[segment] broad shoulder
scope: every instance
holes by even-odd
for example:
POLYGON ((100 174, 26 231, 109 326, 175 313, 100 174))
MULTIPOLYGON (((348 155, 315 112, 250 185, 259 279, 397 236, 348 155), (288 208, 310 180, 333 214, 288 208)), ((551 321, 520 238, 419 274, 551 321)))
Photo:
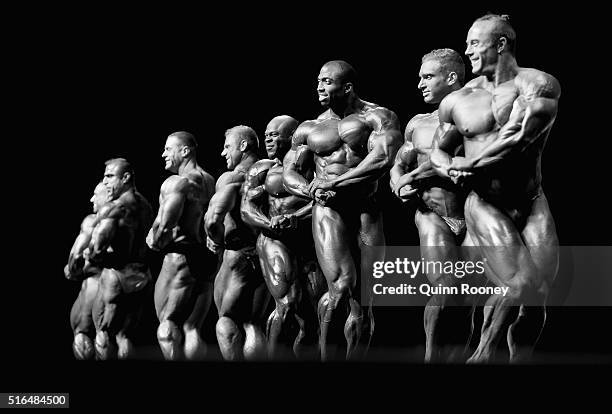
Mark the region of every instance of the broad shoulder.
POLYGON ((405 141, 411 141, 413 132, 422 125, 429 122, 437 122, 438 120, 437 114, 431 113, 426 113, 424 114, 418 114, 412 117, 406 126, 404 135, 405 141))
POLYGON ((84 232, 85 231, 94 227, 97 218, 96 214, 88 214, 83 220, 81 224, 81 228, 84 232))
POLYGON ((273 167, 277 161, 268 159, 263 159, 254 163, 249 169, 247 175, 249 178, 257 176, 273 167))
POLYGON ((417 127, 424 122, 430 121, 431 119, 436 118, 437 118, 437 114, 431 113, 426 113, 422 114, 418 114, 412 117, 408 123, 406 127, 406 131, 411 130, 412 130, 417 127))
POLYGON ((308 136, 315 127, 322 120, 307 120, 298 125, 292 137, 292 149, 294 149, 298 146, 306 144, 308 136))
POLYGON ((227 171, 222 174, 218 179, 216 183, 216 190, 218 191, 223 188, 230 185, 235 184, 242 184, 245 179, 245 173, 238 171, 227 171))
POLYGON ((365 102, 364 110, 364 114, 368 117, 374 117, 384 121, 395 121, 398 119, 395 113, 391 110, 385 107, 372 103, 363 101, 365 102))
POLYGON ((368 102, 364 101, 365 105, 362 112, 365 119, 375 130, 400 130, 399 119, 395 113, 387 108, 368 102))
POLYGON ((162 193, 182 193, 188 191, 189 188, 193 180, 185 176, 176 175, 172 175, 166 179, 162 185, 161 190, 162 193))
POLYGON ((519 72, 515 78, 514 82, 520 93, 528 99, 536 97, 542 97, 555 99, 559 98, 561 91, 560 85, 557 79, 553 76, 543 71, 531 68, 520 68, 519 72))
POLYGON ((452 117, 452 111, 457 102, 463 97, 469 94, 472 90, 477 88, 475 84, 469 85, 471 81, 462 88, 458 90, 454 91, 447 95, 443 98, 439 105, 438 116, 441 122, 448 122, 452 117))

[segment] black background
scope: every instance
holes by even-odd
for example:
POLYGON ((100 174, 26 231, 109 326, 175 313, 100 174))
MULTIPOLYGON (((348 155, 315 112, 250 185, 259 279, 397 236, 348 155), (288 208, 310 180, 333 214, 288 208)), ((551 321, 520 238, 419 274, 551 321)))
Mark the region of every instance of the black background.
MULTIPOLYGON (((79 286, 63 278, 62 269, 82 218, 90 212, 89 198, 108 158, 123 156, 135 165, 138 188, 156 209, 159 187, 166 176, 160 155, 167 134, 181 129, 193 132, 199 141, 198 161, 217 178, 226 166, 220 155, 224 130, 238 124, 250 125, 262 136, 266 124, 274 115, 289 114, 300 120, 313 119, 320 111, 315 92, 317 70, 329 59, 343 59, 351 63, 359 73, 357 91, 360 97, 391 109, 399 116, 402 130, 413 115, 431 111, 416 89, 421 56, 434 48, 449 47, 463 53, 467 31, 472 20, 488 11, 509 13, 518 36, 517 57, 520 66, 537 68, 556 76, 562 87, 559 112, 543 157, 544 186, 562 245, 610 245, 611 238, 599 195, 605 187, 607 155, 599 127, 603 121, 592 113, 603 86, 595 80, 600 55, 586 49, 598 39, 588 32, 590 13, 569 8, 470 7, 424 4, 407 11, 399 6, 376 2, 367 7, 318 4, 270 7, 227 5, 216 8, 171 10, 165 6, 65 8, 22 13, 23 23, 11 34, 16 55, 9 65, 18 74, 9 83, 20 92, 13 106, 24 111, 15 117, 22 140, 10 139, 12 170, 21 180, 17 192, 28 201, 16 205, 20 219, 7 224, 16 231, 6 272, 20 286, 7 288, 9 298, 4 304, 7 317, 3 356, 9 374, 3 388, 10 390, 72 390, 89 395, 89 374, 98 376, 101 383, 117 381, 124 385, 135 384, 164 383, 168 377, 197 377, 207 370, 226 379, 238 375, 260 375, 259 366, 240 367, 214 364, 189 366, 153 363, 94 365, 73 362, 68 315, 79 286)), ((553 309, 537 350, 543 363, 595 363, 610 359, 610 342, 600 327, 609 325, 610 309, 553 309)), ((408 309, 380 309, 374 346, 378 353, 404 348, 409 355, 417 355, 423 340, 420 312, 408 309)), ((385 209, 387 243, 397 245, 418 243, 410 212, 385 192, 380 192, 385 209)), ((335 376, 345 368, 332 366, 320 369, 335 376)))

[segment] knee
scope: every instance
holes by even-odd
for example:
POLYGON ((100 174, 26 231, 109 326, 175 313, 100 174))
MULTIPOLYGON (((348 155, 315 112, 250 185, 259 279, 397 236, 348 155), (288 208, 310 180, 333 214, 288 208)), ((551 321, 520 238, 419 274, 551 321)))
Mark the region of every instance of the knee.
POLYGON ((108 348, 110 344, 110 339, 109 334, 105 331, 100 331, 96 333, 95 342, 95 348, 98 350, 103 350, 108 348))
POLYGON ((79 333, 74 337, 73 348, 74 354, 77 359, 81 360, 85 360, 92 359, 95 355, 94 345, 89 337, 83 333, 79 333))
POLYGON ((331 284, 330 289, 330 298, 339 300, 343 298, 350 297, 355 284, 353 278, 349 276, 341 276, 340 278, 331 284))
POLYGON ((158 341, 163 342, 172 342, 178 340, 180 336, 180 333, 177 327, 172 321, 168 320, 163 320, 160 324, 157 330, 157 335, 158 341))
POLYGON ((275 311, 277 316, 281 318, 281 319, 285 319, 288 314, 294 312, 296 312, 295 311, 297 307, 297 301, 287 301, 277 302, 275 311))
POLYGON ((228 317, 224 316, 225 317, 220 317, 216 324, 216 333, 218 338, 223 339, 229 341, 233 341, 240 333, 239 329, 235 322, 228 317))
POLYGON ((289 289, 286 295, 276 302, 276 306, 280 311, 285 313, 291 311, 295 311, 298 305, 300 299, 301 293, 296 284, 289 289))

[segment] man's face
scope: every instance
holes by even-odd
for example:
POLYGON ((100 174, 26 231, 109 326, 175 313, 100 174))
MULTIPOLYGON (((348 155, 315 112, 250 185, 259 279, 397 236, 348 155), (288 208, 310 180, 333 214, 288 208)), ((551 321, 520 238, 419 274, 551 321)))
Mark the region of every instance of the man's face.
POLYGON ((433 59, 429 59, 422 63, 419 73, 420 81, 419 79, 418 88, 421 92, 425 103, 434 104, 438 103, 450 92, 450 88, 447 82, 447 76, 442 69, 442 66, 438 60, 433 59))
POLYGON ((283 128, 284 121, 282 120, 273 119, 266 127, 265 136, 265 145, 267 154, 269 159, 279 158, 282 153, 285 150, 290 146, 290 140, 291 138, 287 127, 283 128))
POLYGON ((466 49, 465 53, 469 58, 472 65, 472 72, 477 75, 483 75, 495 73, 495 69, 498 59, 498 55, 496 46, 496 42, 492 35, 493 24, 489 22, 478 22, 473 24, 468 33, 466 41, 466 49))
POLYGON ((178 172, 179 167, 184 158, 182 153, 182 149, 184 146, 179 139, 173 136, 167 138, 162 156, 165 161, 165 169, 174 173, 178 172))
POLYGON ((124 174, 120 174, 120 169, 118 164, 110 164, 106 166, 104 174, 103 183, 107 191, 110 200, 114 200, 122 194, 125 184, 123 181, 124 174))
POLYGON ((317 90, 320 102, 322 106, 327 107, 343 99, 346 95, 340 78, 340 69, 334 65, 324 65, 321 70, 318 77, 318 83, 317 90))
POLYGON ((94 213, 97 213, 102 206, 108 201, 108 193, 105 185, 101 183, 95 187, 93 195, 90 200, 92 204, 94 213))
POLYGON ((234 134, 229 134, 226 138, 224 144, 224 148, 221 154, 226 160, 228 170, 233 170, 240 163, 242 156, 242 151, 240 150, 240 146, 241 140, 234 134))

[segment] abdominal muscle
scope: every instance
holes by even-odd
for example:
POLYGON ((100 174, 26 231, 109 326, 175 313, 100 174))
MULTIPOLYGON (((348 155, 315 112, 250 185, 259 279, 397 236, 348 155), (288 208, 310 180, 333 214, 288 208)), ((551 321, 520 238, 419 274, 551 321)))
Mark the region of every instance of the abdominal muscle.
MULTIPOLYGON (((537 148, 533 147, 512 156, 505 155, 504 160, 494 163, 487 167, 476 168, 474 175, 465 181, 469 188, 474 190, 478 195, 493 202, 508 205, 520 203, 537 195, 540 190, 541 179, 540 170, 540 152, 537 148)), ((486 134, 465 140, 464 145, 466 157, 473 157, 479 154, 497 135, 497 130, 486 134)))

